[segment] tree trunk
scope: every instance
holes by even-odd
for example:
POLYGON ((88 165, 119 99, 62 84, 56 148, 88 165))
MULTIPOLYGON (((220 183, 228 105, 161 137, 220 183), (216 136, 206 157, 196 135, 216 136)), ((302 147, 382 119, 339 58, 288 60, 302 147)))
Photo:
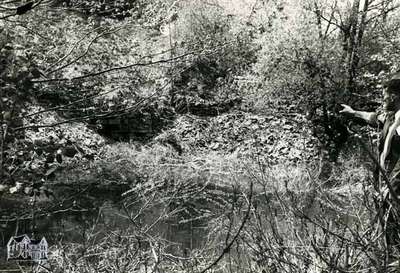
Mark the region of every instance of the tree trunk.
POLYGON ((317 2, 314 2, 314 6, 316 17, 316 23, 317 23, 319 39, 322 41, 323 40, 322 25, 321 14, 321 10, 318 5, 317 2))
POLYGON ((362 40, 366 26, 366 22, 367 14, 369 6, 370 1, 369 0, 365 0, 361 16, 360 27, 359 25, 357 36, 357 48, 360 48, 362 44, 362 40))
POLYGON ((346 89, 349 93, 353 93, 354 89, 354 82, 356 70, 354 63, 355 57, 356 57, 355 52, 357 49, 356 42, 357 28, 359 27, 358 20, 358 13, 360 4, 360 0, 354 0, 353 3, 349 18, 349 25, 347 26, 348 34, 347 42, 346 63, 346 89))

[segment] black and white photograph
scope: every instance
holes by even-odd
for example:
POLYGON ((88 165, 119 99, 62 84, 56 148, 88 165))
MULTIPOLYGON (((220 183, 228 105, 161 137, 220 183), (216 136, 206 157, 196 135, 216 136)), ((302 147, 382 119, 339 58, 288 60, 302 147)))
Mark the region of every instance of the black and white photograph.
POLYGON ((43 273, 390 273, 400 272, 400 0, 0 0, 0 272, 43 273))

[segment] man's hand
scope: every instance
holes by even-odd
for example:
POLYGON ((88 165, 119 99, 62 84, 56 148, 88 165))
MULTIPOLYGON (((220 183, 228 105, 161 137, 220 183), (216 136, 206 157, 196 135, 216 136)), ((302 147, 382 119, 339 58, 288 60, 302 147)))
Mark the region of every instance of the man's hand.
POLYGON ((377 125, 378 117, 376 112, 370 112, 354 110, 353 108, 348 105, 344 104, 340 104, 343 108, 339 113, 350 115, 350 116, 355 118, 359 118, 372 125, 377 125))
POLYGON ((344 108, 340 111, 339 112, 339 113, 350 114, 354 114, 355 112, 355 110, 351 107, 345 104, 341 104, 341 106, 344 108))

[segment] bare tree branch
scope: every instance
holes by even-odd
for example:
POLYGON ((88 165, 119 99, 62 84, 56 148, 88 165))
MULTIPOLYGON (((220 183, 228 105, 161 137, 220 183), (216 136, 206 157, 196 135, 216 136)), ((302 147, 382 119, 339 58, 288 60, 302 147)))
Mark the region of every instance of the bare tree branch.
MULTIPOLYGON (((51 69, 63 61, 69 56, 71 55, 73 51, 77 48, 80 43, 94 31, 101 28, 102 27, 99 27, 90 32, 85 33, 83 37, 74 43, 70 49, 65 55, 55 62, 49 66, 50 67, 45 70, 46 74, 50 74, 55 72, 61 69, 66 67, 67 65, 62 66, 61 68, 57 68, 53 70, 49 70, 51 69)), ((89 49, 91 44, 97 39, 103 35, 104 35, 105 32, 104 32, 94 37, 96 38, 93 38, 86 50, 86 53, 89 49)))
MULTIPOLYGON (((87 74, 80 76, 69 78, 46 79, 44 80, 32 80, 31 83, 43 83, 56 82, 71 81, 80 80, 101 75, 108 73, 127 69, 135 67, 142 67, 173 62, 183 59, 186 57, 190 56, 204 53, 204 49, 199 50, 195 50, 190 52, 187 52, 177 56, 165 59, 157 60, 158 61, 140 62, 111 68, 93 73, 87 74)), ((220 46, 217 50, 204 55, 210 56, 218 54, 218 50, 232 43, 233 42, 227 42, 220 46)))
POLYGON ((236 241, 244 227, 247 221, 250 217, 250 214, 252 206, 253 185, 251 181, 250 188, 250 192, 248 200, 248 207, 245 215, 239 228, 236 233, 233 237, 231 241, 227 244, 217 259, 204 269, 199 273, 204 273, 206 272, 219 263, 222 258, 229 252, 234 242, 236 241))

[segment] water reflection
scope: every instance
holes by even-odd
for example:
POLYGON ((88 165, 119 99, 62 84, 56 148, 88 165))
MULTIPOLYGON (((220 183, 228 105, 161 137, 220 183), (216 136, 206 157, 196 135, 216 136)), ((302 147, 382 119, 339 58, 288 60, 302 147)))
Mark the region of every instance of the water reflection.
MULTIPOLYGON (((143 230, 168 242, 167 251, 176 255, 185 256, 192 250, 201 246, 206 230, 204 221, 198 220, 182 222, 182 213, 170 213, 170 208, 165 209, 165 204, 149 207, 145 207, 143 203, 131 203, 128 207, 121 194, 127 190, 126 184, 125 186, 101 189, 95 186, 84 189, 69 187, 60 187, 54 190, 56 198, 38 201, 34 212, 29 205, 29 196, 2 198, 0 202, 1 209, 0 220, 0 235, 1 240, 0 261, 6 261, 6 246, 9 239, 13 235, 27 234, 31 236, 33 231, 38 237, 45 236, 50 246, 61 243, 82 243, 90 240, 99 241, 112 232, 128 232, 139 225, 143 230), (34 222, 31 216, 34 215, 34 222)), ((4 266, 8 264, 1 262, 4 266)))

